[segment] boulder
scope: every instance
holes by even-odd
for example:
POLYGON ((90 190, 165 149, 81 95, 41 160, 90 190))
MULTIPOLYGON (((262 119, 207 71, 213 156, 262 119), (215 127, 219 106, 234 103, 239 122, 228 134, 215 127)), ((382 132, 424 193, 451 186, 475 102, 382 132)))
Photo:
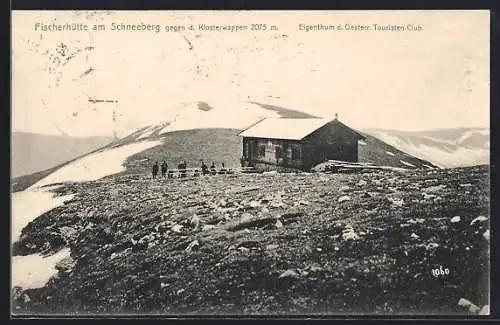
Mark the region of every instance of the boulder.
POLYGON ((343 202, 351 200, 352 199, 348 196, 341 196, 340 198, 339 196, 338 202, 343 202))

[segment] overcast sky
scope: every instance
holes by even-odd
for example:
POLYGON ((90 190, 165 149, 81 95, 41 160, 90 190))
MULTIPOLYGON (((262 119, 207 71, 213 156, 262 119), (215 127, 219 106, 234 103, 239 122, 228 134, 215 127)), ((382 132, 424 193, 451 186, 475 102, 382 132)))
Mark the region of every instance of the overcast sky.
POLYGON ((110 134, 111 104, 89 105, 87 98, 118 99, 119 122, 133 127, 182 102, 253 101, 277 105, 331 118, 336 111, 341 119, 356 128, 385 128, 409 130, 475 126, 489 127, 489 13, 485 11, 369 12, 145 12, 87 13, 86 12, 13 12, 12 119, 13 129, 32 132, 77 135, 110 134), (364 24, 379 24, 422 25, 423 31, 299 31, 299 24, 319 24, 327 25, 364 24), (107 24, 108 31, 94 32, 90 31, 44 32, 35 29, 35 23, 54 23, 107 24), (267 31, 223 32, 198 30, 198 24, 241 24, 266 23, 267 31), (123 32, 109 30, 112 22, 159 24, 162 32, 135 31, 123 32), (195 31, 164 32, 165 25, 185 25, 194 24, 195 31), (63 56, 57 47, 62 42, 68 48, 63 56), (280 30, 271 32, 270 25, 276 25, 280 30))

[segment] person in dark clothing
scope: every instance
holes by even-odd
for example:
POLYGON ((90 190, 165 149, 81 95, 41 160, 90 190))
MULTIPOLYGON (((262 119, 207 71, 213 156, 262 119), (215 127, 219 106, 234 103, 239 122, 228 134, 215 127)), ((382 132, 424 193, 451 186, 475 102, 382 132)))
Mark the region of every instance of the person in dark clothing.
POLYGON ((244 156, 243 155, 240 159, 240 163, 242 168, 246 167, 246 160, 244 156))
POLYGON ((204 176, 208 174, 209 172, 208 173, 208 168, 206 164, 205 164, 203 160, 201 161, 201 165, 202 175, 204 176))
POLYGON ((225 164, 222 162, 221 164, 222 166, 220 170, 220 174, 225 174, 226 173, 225 164))
POLYGON ((167 161, 163 161, 162 166, 161 164, 161 169, 162 177, 165 178, 166 178, 166 174, 167 172, 168 166, 166 162, 167 161))
POLYGON ((215 165, 213 162, 210 168, 211 169, 211 173, 212 175, 216 175, 217 173, 215 166, 215 165))
POLYGON ((155 179, 158 173, 158 169, 159 167, 157 162, 154 162, 152 169, 152 173, 153 179, 155 179))

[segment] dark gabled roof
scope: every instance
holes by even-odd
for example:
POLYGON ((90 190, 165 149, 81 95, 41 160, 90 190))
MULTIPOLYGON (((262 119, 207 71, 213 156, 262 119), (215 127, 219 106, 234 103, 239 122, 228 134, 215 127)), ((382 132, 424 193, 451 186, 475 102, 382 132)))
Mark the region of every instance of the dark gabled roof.
POLYGON ((329 123, 337 123, 347 128, 357 135, 358 135, 359 139, 365 139, 365 136, 350 128, 336 119, 332 121, 332 120, 317 118, 266 118, 256 123, 238 134, 241 136, 246 137, 276 139, 297 140, 301 140, 325 125, 329 123))

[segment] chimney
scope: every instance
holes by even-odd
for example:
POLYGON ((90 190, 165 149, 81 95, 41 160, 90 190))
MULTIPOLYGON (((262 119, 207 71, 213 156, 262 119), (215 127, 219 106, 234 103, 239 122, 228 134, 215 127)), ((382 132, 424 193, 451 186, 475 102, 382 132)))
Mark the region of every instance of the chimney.
POLYGON ((338 113, 335 113, 335 120, 338 120, 338 113))

